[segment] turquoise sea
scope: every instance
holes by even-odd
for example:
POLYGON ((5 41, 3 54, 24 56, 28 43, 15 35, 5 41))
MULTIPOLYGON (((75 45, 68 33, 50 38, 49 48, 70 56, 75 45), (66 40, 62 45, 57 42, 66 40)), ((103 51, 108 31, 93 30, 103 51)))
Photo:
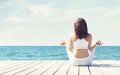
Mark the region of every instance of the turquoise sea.
MULTIPOLYGON (((68 60, 68 58, 66 52, 65 46, 0 46, 0 60, 68 60)), ((95 53, 94 60, 120 60, 120 46, 99 46, 95 48, 95 53)))

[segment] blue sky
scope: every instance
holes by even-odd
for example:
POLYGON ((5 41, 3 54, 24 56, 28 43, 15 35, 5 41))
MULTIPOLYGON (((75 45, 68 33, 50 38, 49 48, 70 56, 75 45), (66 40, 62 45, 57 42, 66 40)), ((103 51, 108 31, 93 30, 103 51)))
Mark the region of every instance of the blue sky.
POLYGON ((120 35, 120 20, 119 22, 120 16, 120 0, 109 0, 109 2, 104 0, 57 0, 0 0, 0 45, 59 45, 59 41, 62 39, 67 39, 68 35, 72 32, 73 32, 73 24, 76 18, 81 17, 85 18, 87 22, 89 31, 92 34, 93 38, 93 43, 98 40, 100 39, 103 41, 103 45, 120 45, 120 39, 119 41, 120 35))

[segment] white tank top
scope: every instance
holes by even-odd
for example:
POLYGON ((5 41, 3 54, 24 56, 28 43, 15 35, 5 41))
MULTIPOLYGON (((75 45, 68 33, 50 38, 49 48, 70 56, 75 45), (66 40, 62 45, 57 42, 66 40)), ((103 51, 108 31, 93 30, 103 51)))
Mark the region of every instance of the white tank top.
POLYGON ((73 42, 74 48, 75 49, 88 49, 88 41, 87 41, 84 39, 77 39, 77 40, 73 42))

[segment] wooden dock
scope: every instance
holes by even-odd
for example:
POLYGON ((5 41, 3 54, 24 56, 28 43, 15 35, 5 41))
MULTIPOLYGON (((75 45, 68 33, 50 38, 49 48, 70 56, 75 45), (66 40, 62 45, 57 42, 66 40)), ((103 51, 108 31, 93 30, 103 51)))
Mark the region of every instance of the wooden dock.
POLYGON ((0 75, 120 75, 120 61, 94 61, 92 66, 73 66, 67 61, 52 60, 42 61, 22 61, 24 60, 20 61, 8 61, 8 60, 6 61, 2 60, 4 61, 0 61, 0 75))

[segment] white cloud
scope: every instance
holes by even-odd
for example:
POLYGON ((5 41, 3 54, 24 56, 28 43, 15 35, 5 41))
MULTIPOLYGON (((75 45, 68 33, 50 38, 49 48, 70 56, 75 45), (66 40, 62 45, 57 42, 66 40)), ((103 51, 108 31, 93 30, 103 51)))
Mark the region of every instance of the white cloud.
POLYGON ((45 4, 40 4, 34 5, 30 4, 32 5, 28 4, 30 5, 24 7, 27 7, 23 9, 23 8, 18 9, 14 10, 10 13, 8 17, 4 18, 4 22, 11 23, 20 23, 27 22, 25 23, 34 22, 49 21, 49 20, 45 20, 49 18, 50 20, 54 19, 52 16, 52 15, 56 14, 56 9, 49 5, 45 4))
POLYGON ((15 2, 16 1, 6 1, 2 3, 1 3, 0 7, 9 7, 14 6, 15 2))
POLYGON ((54 10, 51 6, 47 5, 43 5, 40 4, 36 5, 31 5, 30 7, 31 15, 34 16, 46 17, 50 15, 51 15, 54 10))
POLYGON ((120 17, 120 8, 114 8, 116 9, 112 9, 106 14, 109 16, 116 17, 120 17))
MULTIPOLYGON (((119 28, 118 25, 120 24, 118 19, 115 17, 120 15, 119 5, 117 9, 110 8, 103 6, 99 6, 95 5, 88 7, 85 5, 86 1, 80 2, 83 4, 79 5, 80 0, 68 2, 68 4, 64 4, 61 7, 59 1, 54 2, 58 5, 53 4, 55 3, 51 1, 50 3, 44 2, 43 4, 38 2, 34 3, 31 3, 27 0, 23 2, 24 1, 20 0, 15 3, 19 5, 13 5, 17 7, 17 9, 9 9, 8 12, 11 11, 7 17, 5 18, 3 18, 5 23, 5 25, 3 29, 3 32, 0 33, 1 34, 0 36, 2 37, 0 41, 5 44, 10 44, 12 43, 17 44, 21 43, 22 44, 33 44, 33 45, 37 44, 41 45, 42 44, 49 44, 49 45, 58 43, 56 41, 60 40, 66 36, 67 36, 67 33, 72 32, 73 27, 73 23, 76 18, 81 17, 85 18, 87 21, 89 29, 93 34, 93 38, 96 40, 100 38, 101 39, 108 43, 105 44, 109 44, 109 40, 114 41, 112 38, 116 38, 116 37, 114 36, 119 36, 119 35, 114 33, 119 32, 119 28), (109 38, 108 40, 109 36, 113 37, 110 39, 109 38), (111 30, 115 30, 113 31, 111 33, 111 30), (20 27, 21 25, 21 29, 19 29, 20 27), (18 24, 20 25, 15 25, 18 24), (70 30, 65 30, 68 29, 70 30), (77 6, 76 4, 77 2, 77 6), (116 27, 115 25, 116 23, 116 27), (85 6, 82 6, 83 5, 85 6), (10 27, 12 28, 9 28, 10 27), (9 29, 6 29, 7 28, 9 29)), ((15 2, 9 1, 11 2, 6 3, 6 7, 9 8, 9 6, 12 7, 12 5, 11 4, 15 2)), ((88 1, 87 4, 89 4, 90 3, 88 1)), ((61 2, 64 3, 64 1, 64 0, 61 2)), ((92 4, 92 2, 90 1, 91 2, 90 4, 92 4)), ((115 41, 117 41, 116 39, 115 41)))
POLYGON ((21 26, 16 26, 14 27, 6 27, 6 29, 4 29, 4 30, 0 32, 1 35, 0 36, 1 37, 0 40, 0 42, 1 40, 0 45, 53 45, 57 44, 55 45, 59 44, 58 41, 60 39, 56 38, 60 35, 54 35, 48 26, 47 28, 43 27, 41 29, 41 26, 36 26, 38 27, 32 26, 23 26, 25 27, 21 26))
POLYGON ((22 23, 26 21, 27 21, 27 19, 19 17, 13 16, 9 17, 8 17, 4 19, 4 22, 11 23, 22 23))

